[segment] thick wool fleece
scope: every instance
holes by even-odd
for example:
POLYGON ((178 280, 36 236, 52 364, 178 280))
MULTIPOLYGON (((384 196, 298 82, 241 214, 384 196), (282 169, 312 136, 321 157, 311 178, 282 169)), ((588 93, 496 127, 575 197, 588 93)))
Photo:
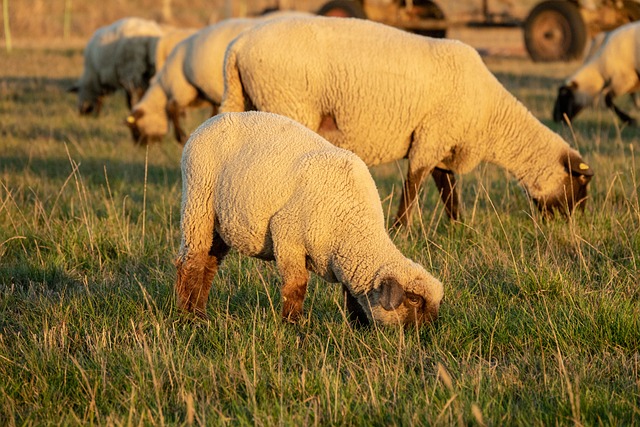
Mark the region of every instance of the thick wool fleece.
POLYGON ((221 111, 243 111, 247 106, 288 116, 317 131, 332 143, 354 152, 370 166, 408 157, 409 167, 404 193, 411 202, 425 175, 439 164, 455 172, 466 173, 482 161, 493 162, 511 171, 523 184, 533 198, 543 201, 555 197, 562 197, 571 174, 566 165, 568 157, 577 162, 581 156, 559 136, 542 124, 496 80, 474 49, 458 41, 431 39, 365 20, 317 17, 310 19, 301 18, 284 22, 269 22, 243 33, 228 48, 225 65, 225 90, 221 111))
POLYGON ((155 66, 156 72, 162 69, 166 60, 173 50, 178 44, 198 31, 198 29, 192 28, 171 28, 165 29, 165 33, 157 39, 155 50, 155 66))
POLYGON ((375 184, 365 164, 354 154, 336 147, 301 125, 285 117, 267 113, 249 112, 222 114, 208 120, 195 131, 185 146, 182 159, 183 187, 181 227, 183 235, 178 265, 184 266, 201 254, 210 254, 216 235, 228 246, 246 255, 275 261, 287 287, 288 283, 303 277, 305 290, 307 269, 329 281, 342 283, 359 302, 370 318, 387 323, 402 323, 409 318, 409 309, 403 305, 392 311, 380 309, 379 303, 382 281, 393 278, 404 291, 422 296, 434 317, 443 294, 442 284, 417 264, 403 256, 390 239, 385 229, 382 207, 375 184))
POLYGON ((97 109, 100 97, 119 88, 124 88, 129 97, 142 93, 148 85, 148 81, 155 72, 155 53, 153 49, 158 38, 163 34, 163 30, 156 22, 137 18, 124 18, 109 25, 98 29, 93 35, 85 48, 83 73, 78 82, 78 107, 81 112, 87 112, 90 106, 97 109))

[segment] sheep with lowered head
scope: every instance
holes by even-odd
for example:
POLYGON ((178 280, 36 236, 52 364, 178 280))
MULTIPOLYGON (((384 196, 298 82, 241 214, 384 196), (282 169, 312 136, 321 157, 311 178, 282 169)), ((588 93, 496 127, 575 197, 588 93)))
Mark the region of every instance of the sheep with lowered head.
POLYGON ((241 32, 264 21, 278 18, 310 15, 302 12, 283 11, 270 13, 256 18, 239 18, 227 19, 202 29, 178 45, 167 59, 166 66, 159 70, 142 99, 134 106, 126 121, 133 134, 136 142, 146 143, 148 139, 159 139, 169 131, 169 121, 173 126, 175 140, 184 145, 188 136, 181 124, 181 119, 187 107, 196 107, 206 103, 212 106, 214 116, 222 99, 224 87, 223 72, 224 54, 229 43, 241 32))
POLYGON ((84 67, 83 72, 79 80, 69 91, 78 93, 78 111, 83 115, 92 113, 99 114, 102 103, 102 97, 120 88, 125 90, 129 107, 140 97, 148 85, 149 80, 155 72, 155 54, 154 47, 157 40, 163 33, 163 29, 156 22, 139 18, 130 17, 121 19, 109 25, 96 30, 89 41, 84 51, 84 67))
MULTIPOLYGON (((312 19, 298 18, 284 22, 272 21, 244 32, 228 48, 225 60, 225 91, 220 111, 241 111, 254 108, 291 117, 320 134, 332 143, 355 153, 370 166, 404 158, 408 158, 408 171, 395 223, 407 223, 423 179, 430 173, 444 174, 436 167, 459 173, 467 173, 483 160, 497 164, 514 174, 543 211, 550 212, 556 208, 566 215, 577 205, 582 206, 593 171, 564 140, 541 123, 512 95, 496 79, 473 48, 457 41, 426 38, 371 21, 353 19, 317 17, 312 19)), ((447 178, 438 180, 443 195, 457 198, 447 178)), ((449 215, 456 217, 456 203, 449 205, 449 215)))
POLYGON ((328 282, 340 282, 343 286, 350 318, 362 322, 376 321, 385 324, 419 325, 435 320, 443 293, 442 284, 419 265, 403 256, 390 239, 385 229, 382 207, 375 184, 365 164, 352 153, 334 146, 312 131, 291 119, 270 112, 222 113, 208 120, 193 133, 184 147, 181 164, 183 185, 181 217, 182 240, 177 265, 176 289, 180 308, 203 316, 211 283, 224 256, 232 247, 244 255, 275 261, 284 282, 281 289, 283 303, 282 316, 292 322, 301 317, 310 269, 328 282))
POLYGON ((168 132, 170 120, 173 125, 176 140, 182 144, 186 142, 188 136, 183 129, 180 120, 186 108, 190 106, 198 106, 205 102, 213 106, 214 115, 221 101, 224 88, 222 74, 225 50, 231 40, 244 30, 257 23, 251 18, 234 18, 225 20, 202 29, 179 43, 169 55, 163 68, 159 70, 142 99, 134 106, 126 121, 134 136, 136 142, 146 143, 148 139, 159 139, 168 132))
POLYGON ((128 108, 137 102, 147 88, 155 70, 161 67, 168 54, 177 43, 195 31, 195 29, 179 29, 167 26, 162 26, 153 21, 136 18, 123 18, 107 26, 99 28, 92 36, 84 51, 84 67, 82 76, 68 91, 78 93, 78 110, 80 114, 99 114, 103 97, 121 88, 125 91, 128 108))
POLYGON ((637 121, 614 104, 615 97, 629 93, 633 95, 640 89, 640 21, 624 25, 602 36, 602 40, 599 46, 594 52, 590 53, 582 66, 564 81, 558 90, 558 95, 554 106, 553 115, 554 122, 563 122, 565 115, 570 122, 581 110, 595 103, 602 95, 608 108, 612 109, 622 121, 631 125, 635 125, 637 121))

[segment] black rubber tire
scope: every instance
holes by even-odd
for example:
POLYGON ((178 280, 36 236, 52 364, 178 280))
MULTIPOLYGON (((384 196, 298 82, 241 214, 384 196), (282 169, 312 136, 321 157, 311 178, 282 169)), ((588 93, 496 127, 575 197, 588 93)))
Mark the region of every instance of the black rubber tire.
POLYGON ((525 46, 531 58, 535 61, 545 62, 552 61, 565 61, 577 58, 583 54, 587 40, 587 28, 577 5, 566 0, 549 0, 540 3, 533 8, 524 23, 524 38, 525 46))
POLYGON ((361 4, 353 0, 333 0, 326 3, 317 11, 317 15, 340 17, 351 17, 363 19, 367 18, 366 14, 361 4))
MULTIPOLYGON (((424 12, 420 13, 420 17, 424 19, 432 19, 443 20, 445 19, 445 15, 443 11, 437 4, 430 0, 414 0, 414 6, 417 6, 423 8, 424 12)), ((437 29, 435 30, 414 30, 413 32, 417 34, 435 38, 446 38, 447 29, 437 29)), ((403 0, 402 5, 404 6, 405 2, 403 0)))

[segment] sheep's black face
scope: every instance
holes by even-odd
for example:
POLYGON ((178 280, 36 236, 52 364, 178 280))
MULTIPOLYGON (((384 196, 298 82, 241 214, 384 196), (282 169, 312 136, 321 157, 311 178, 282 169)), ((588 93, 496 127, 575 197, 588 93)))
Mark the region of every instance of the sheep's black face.
POLYGON ((79 115, 89 115, 93 114, 98 115, 100 111, 101 107, 101 99, 97 99, 93 101, 86 101, 79 105, 79 115))
POLYGON ((576 154, 570 153, 569 157, 564 159, 563 162, 567 175, 563 180, 557 193, 551 196, 535 200, 540 211, 547 216, 553 216, 556 211, 566 217, 570 216, 576 207, 583 211, 587 197, 587 186, 593 176, 593 170, 576 154))
POLYGON ((574 92, 577 88, 576 82, 573 82, 569 85, 564 85, 559 88, 558 92, 558 96, 555 103, 553 113, 553 120, 556 122, 564 122, 564 116, 566 115, 570 122, 583 108, 576 101, 574 92))

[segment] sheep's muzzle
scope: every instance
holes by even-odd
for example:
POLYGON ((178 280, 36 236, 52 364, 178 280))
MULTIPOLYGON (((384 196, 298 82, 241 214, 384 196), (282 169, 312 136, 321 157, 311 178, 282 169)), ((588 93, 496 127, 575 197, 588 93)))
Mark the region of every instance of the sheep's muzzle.
POLYGON ((574 91, 577 88, 574 82, 573 84, 561 86, 558 91, 558 96, 554 105, 553 114, 553 120, 556 122, 564 122, 566 117, 570 121, 582 110, 582 106, 577 103, 575 98, 574 91))
POLYGON ((568 218, 577 207, 583 212, 587 197, 587 187, 594 174, 593 170, 575 153, 571 153, 565 158, 561 159, 567 175, 563 180, 558 191, 552 195, 538 199, 534 199, 540 211, 547 216, 552 216, 557 212, 568 218))

